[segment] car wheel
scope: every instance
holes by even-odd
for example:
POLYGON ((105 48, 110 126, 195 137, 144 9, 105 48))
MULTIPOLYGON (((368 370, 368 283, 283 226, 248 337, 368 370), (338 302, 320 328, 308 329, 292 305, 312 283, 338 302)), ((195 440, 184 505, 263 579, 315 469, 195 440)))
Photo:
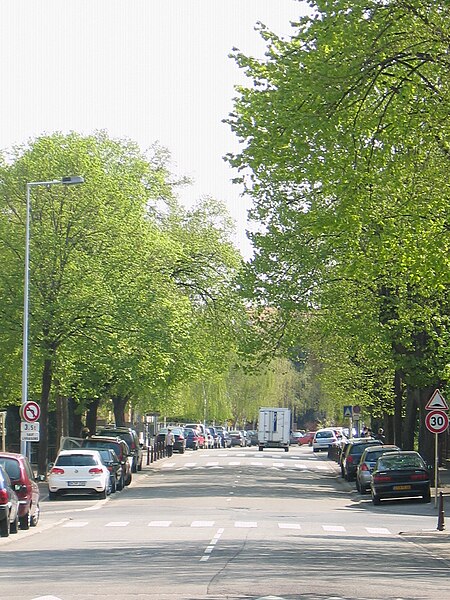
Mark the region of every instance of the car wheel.
POLYGON ((124 481, 123 474, 120 479, 117 483, 117 490, 120 491, 123 489, 124 485, 124 481))
POLYGON ((137 471, 137 465, 135 461, 133 459, 131 471, 132 473, 136 473, 137 471))
POLYGON ((429 489, 427 492, 427 493, 424 494, 422 498, 422 501, 425 503, 430 503, 431 501, 431 494, 429 489))
POLYGON ((129 486, 132 480, 132 476, 131 473, 130 473, 128 478, 125 480, 125 484, 123 485, 128 486, 129 486))
POLYGON ((105 499, 107 496, 107 489, 106 487, 103 491, 97 492, 97 497, 100 499, 105 499))
POLYGON ((137 469, 138 467, 138 471, 142 471, 142 457, 139 463, 137 469))
POLYGON ((361 493, 361 487, 358 479, 357 477, 355 483, 357 491, 360 493, 361 493))
POLYGON ((11 523, 10 524, 10 533, 16 534, 18 532, 19 526, 19 518, 17 513, 16 516, 15 520, 11 523))
POLYGON ((20 529, 23 530, 28 530, 30 526, 30 520, 31 522, 29 510, 26 514, 21 517, 19 517, 19 521, 20 529))
POLYGON ((31 527, 36 527, 39 521, 40 513, 40 508, 39 503, 36 507, 36 509, 34 515, 31 517, 30 522, 31 527))
POLYGON ((50 501, 51 500, 56 500, 58 496, 58 494, 57 492, 49 491, 48 496, 50 501))
POLYGON ((287 452, 289 451, 289 447, 285 447, 284 451, 285 449, 285 452, 287 452))
POLYGON ((8 537, 10 532, 9 523, 9 513, 6 513, 4 519, 0 521, 0 536, 3 537, 8 537))
POLYGON ((259 451, 263 451, 263 446, 259 446, 259 451))
POLYGON ((380 505, 381 500, 379 496, 375 495, 372 491, 372 501, 373 505, 380 505))
POLYGON ((318 451, 318 449, 313 448, 313 453, 317 453, 318 451))
POLYGON ((182 450, 181 448, 179 452, 181 453, 179 454, 184 454, 185 450, 183 447, 182 450))

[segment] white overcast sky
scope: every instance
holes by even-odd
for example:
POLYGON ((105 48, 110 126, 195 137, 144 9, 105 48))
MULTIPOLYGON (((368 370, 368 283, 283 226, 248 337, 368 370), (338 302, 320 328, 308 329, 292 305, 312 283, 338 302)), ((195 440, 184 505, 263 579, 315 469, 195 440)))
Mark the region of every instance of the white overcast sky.
POLYGON ((222 121, 231 112, 235 85, 246 81, 229 54, 233 46, 252 56, 263 56, 264 45, 254 26, 260 20, 279 35, 288 36, 293 31, 289 23, 308 11, 307 2, 294 0, 1 0, 0 5, 0 79, 1 83, 0 148, 5 149, 43 134, 74 131, 85 134, 104 128, 110 136, 131 138, 145 151, 157 140, 171 152, 174 172, 191 178, 196 182, 179 197, 188 204, 205 195, 210 195, 225 202, 237 225, 236 244, 247 259, 252 253, 245 235, 248 201, 241 197, 241 188, 230 181, 235 174, 221 157, 238 148, 237 140, 222 121))

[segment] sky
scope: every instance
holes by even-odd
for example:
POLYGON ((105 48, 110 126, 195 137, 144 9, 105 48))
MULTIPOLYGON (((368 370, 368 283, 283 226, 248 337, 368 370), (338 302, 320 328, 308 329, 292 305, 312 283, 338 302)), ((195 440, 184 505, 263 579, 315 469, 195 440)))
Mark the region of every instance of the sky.
POLYGON ((289 23, 308 11, 307 2, 302 0, 3 0, 0 4, 0 79, 2 83, 0 119, 0 149, 4 150, 41 135, 74 131, 86 135, 98 130, 106 130, 111 137, 132 139, 144 151, 157 142, 169 150, 172 157, 172 173, 192 179, 194 184, 179 192, 180 201, 189 206, 205 195, 224 201, 238 228, 234 240, 246 260, 253 254, 245 234, 249 200, 242 197, 242 188, 230 181, 237 174, 222 158, 227 153, 239 150, 238 140, 222 120, 232 111, 235 86, 249 83, 229 55, 234 46, 248 55, 263 57, 265 46, 254 26, 260 21, 277 34, 287 37, 294 32, 289 23))

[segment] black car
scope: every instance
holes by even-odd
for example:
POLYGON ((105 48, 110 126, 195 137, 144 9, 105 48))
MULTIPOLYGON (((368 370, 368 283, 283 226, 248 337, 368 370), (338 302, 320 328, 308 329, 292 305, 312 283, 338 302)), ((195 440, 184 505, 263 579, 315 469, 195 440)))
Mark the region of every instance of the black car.
POLYGON ((81 447, 86 448, 94 449, 109 448, 114 450, 120 461, 122 466, 124 477, 124 485, 127 486, 131 483, 132 478, 131 463, 131 458, 130 451, 126 442, 122 439, 118 437, 96 436, 92 436, 92 437, 82 440, 81 447))
MULTIPOLYGON (((180 427, 172 427, 171 429, 174 436, 174 441, 173 450, 182 454, 185 452, 186 446, 186 441, 184 433, 185 429, 180 427)), ((158 433, 156 440, 158 442, 165 442, 167 431, 168 433, 168 428, 161 428, 158 433)))
POLYGON ((124 486, 124 475, 122 465, 115 451, 109 448, 99 448, 98 451, 100 453, 101 459, 103 463, 108 469, 110 473, 111 493, 114 493, 118 490, 122 490, 124 486))
POLYGON ((379 440, 372 438, 358 438, 346 444, 342 452, 341 459, 341 474, 347 481, 351 481, 355 479, 359 462, 364 451, 369 445, 382 445, 379 440))
POLYGON ((184 433, 186 444, 186 449, 198 450, 200 446, 199 437, 196 431, 190 428, 184 428, 184 433))
POLYGON ((8 537, 10 533, 17 533, 19 525, 19 503, 18 498, 13 488, 9 477, 4 468, 0 464, 0 537, 8 537))
POLYGON ((134 429, 126 427, 119 427, 108 426, 98 429, 97 435, 118 437, 124 440, 128 445, 132 459, 131 469, 132 473, 142 470, 143 458, 143 450, 140 444, 139 438, 137 433, 134 429))
POLYGON ((398 451, 384 454, 378 459, 373 472, 371 485, 372 501, 374 505, 380 504, 381 499, 401 498, 412 497, 421 497, 423 502, 427 503, 431 501, 430 485, 430 474, 426 465, 420 454, 414 451, 398 451))

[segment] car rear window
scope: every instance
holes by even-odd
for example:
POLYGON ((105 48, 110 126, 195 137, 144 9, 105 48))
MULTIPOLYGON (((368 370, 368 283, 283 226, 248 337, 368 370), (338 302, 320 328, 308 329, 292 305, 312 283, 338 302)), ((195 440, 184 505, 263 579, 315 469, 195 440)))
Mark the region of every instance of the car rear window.
POLYGON ((63 455, 58 457, 55 464, 57 466, 93 466, 97 464, 93 456, 87 455, 75 454, 73 455, 63 455))
POLYGON ((316 439, 323 438, 329 438, 334 437, 334 433, 331 431, 323 431, 321 432, 317 432, 316 435, 316 439))
POLYGON ((415 468, 426 468, 420 456, 416 455, 391 455, 387 452, 382 459, 381 457, 378 462, 379 469, 392 469, 415 468))
POLYGON ((121 446, 119 443, 107 441, 93 440, 85 440, 83 443, 83 447, 88 448, 94 449, 107 448, 113 449, 119 457, 122 455, 121 446))
POLYGON ((8 458, 1 458, 0 463, 3 467, 9 476, 11 480, 20 479, 20 467, 18 461, 14 459, 8 458))

